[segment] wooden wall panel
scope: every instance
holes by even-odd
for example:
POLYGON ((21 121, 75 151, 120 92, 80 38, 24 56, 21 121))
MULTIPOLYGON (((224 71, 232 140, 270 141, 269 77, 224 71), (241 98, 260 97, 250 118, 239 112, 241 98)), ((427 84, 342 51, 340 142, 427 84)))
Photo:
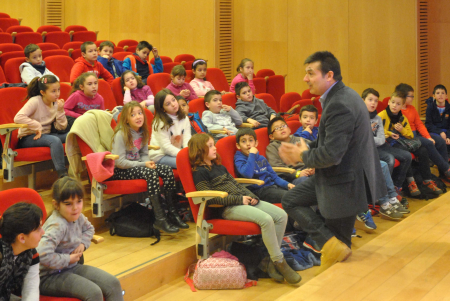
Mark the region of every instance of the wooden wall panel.
POLYGON ((86 0, 65 0, 64 15, 64 21, 65 27, 72 25, 82 25, 91 31, 100 31, 97 38, 100 40, 109 39, 110 11, 110 0, 101 0, 94 2, 86 0))
POLYGON ((35 30, 40 26, 40 15, 41 8, 39 0, 0 0, 0 11, 9 14, 13 18, 22 18, 22 22, 21 25, 28 26, 35 30))

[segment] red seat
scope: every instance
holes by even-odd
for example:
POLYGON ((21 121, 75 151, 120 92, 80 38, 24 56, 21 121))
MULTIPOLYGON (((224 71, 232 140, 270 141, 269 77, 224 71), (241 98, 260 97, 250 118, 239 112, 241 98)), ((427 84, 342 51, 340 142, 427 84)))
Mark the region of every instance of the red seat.
POLYGON ((5 65, 8 60, 13 58, 17 58, 20 57, 25 58, 25 56, 23 50, 21 51, 14 51, 5 53, 1 55, 0 56, 0 63, 2 68, 5 69, 5 65))
POLYGON ((255 94, 266 93, 266 82, 264 78, 253 78, 253 83, 255 87, 256 92, 255 93, 255 94))
POLYGON ((56 50, 61 48, 56 44, 52 43, 38 43, 37 46, 39 46, 39 47, 42 51, 51 50, 56 50))
POLYGON ((290 120, 292 121, 288 121, 287 124, 289 127, 291 131, 291 133, 295 133, 301 126, 301 122, 297 120, 290 120))
POLYGON ((17 26, 10 26, 6 31, 7 33, 11 33, 12 34, 14 32, 18 33, 25 32, 34 32, 32 28, 27 26, 15 25, 17 26))
POLYGON ((319 100, 319 98, 317 98, 313 100, 313 105, 317 108, 319 116, 320 115, 321 115, 323 110, 322 108, 322 104, 319 100))
POLYGON ((73 49, 75 50, 71 51, 70 56, 74 61, 79 58, 83 56, 82 55, 81 49, 73 49))
POLYGON ((192 70, 192 67, 193 61, 186 61, 184 65, 183 65, 186 71, 187 70, 192 70))
POLYGON ((118 42, 117 46, 123 47, 128 46, 133 46, 138 45, 138 41, 130 39, 124 39, 126 40, 122 40, 118 42))
POLYGON ((113 53, 117 53, 124 52, 124 51, 123 47, 115 46, 114 49, 113 53))
POLYGON ((73 42, 69 42, 63 45, 62 48, 63 49, 67 50, 68 51, 70 49, 80 49, 80 48, 83 43, 84 42, 79 41, 75 41, 73 42))
POLYGON ((381 101, 379 101, 377 105, 376 111, 378 112, 376 113, 379 113, 386 109, 388 105, 388 100, 387 102, 381 101))
POLYGON ((6 13, 0 12, 0 18, 10 18, 10 15, 6 13))
POLYGON ((123 101, 124 95, 121 83, 121 79, 120 77, 114 79, 111 85, 112 92, 114 96, 116 104, 119 106, 123 106, 123 101))
POLYGON ((61 49, 66 43, 70 42, 70 35, 66 32, 50 32, 45 35, 44 42, 48 43, 52 43, 57 44, 61 49))
POLYGON ((303 91, 302 94, 302 99, 312 99, 313 97, 317 97, 316 98, 320 96, 321 95, 318 95, 310 93, 310 91, 311 90, 307 89, 303 91))
POLYGON ((53 50, 48 50, 42 51, 42 56, 44 61, 47 57, 58 55, 68 56, 69 58, 69 52, 67 50, 61 49, 51 49, 53 50))
POLYGON ((186 73, 185 82, 189 83, 194 79, 194 75, 192 70, 186 70, 186 73))
POLYGON ((60 82, 60 98, 66 100, 70 96, 70 92, 72 88, 71 85, 68 84, 63 82, 60 82))
POLYGON ((270 76, 274 76, 275 74, 275 72, 273 70, 269 69, 262 69, 257 72, 256 77, 261 78, 269 77, 270 76))
POLYGON ((74 61, 69 57, 67 56, 57 55, 55 56, 51 56, 46 59, 46 67, 50 70, 56 75, 58 76, 61 82, 70 82, 70 73, 72 68, 74 64, 74 61))
POLYGON ((271 94, 266 93, 262 93, 260 94, 256 94, 255 97, 264 101, 264 103, 274 110, 275 112, 279 112, 278 105, 274 98, 271 94))
POLYGON ((5 44, 0 44, 0 52, 3 54, 8 52, 17 51, 24 51, 24 49, 21 45, 10 43, 3 43, 5 44))
POLYGON ((385 97, 382 102, 384 106, 386 106, 387 108, 390 98, 392 97, 385 97))
POLYGON ((7 29, 12 26, 15 26, 20 25, 18 20, 13 18, 0 18, 0 28, 1 28, 3 32, 7 32, 7 29))
POLYGON ((202 117, 202 113, 207 109, 205 105, 204 98, 196 98, 198 99, 191 100, 189 103, 189 112, 192 113, 198 112, 200 118, 202 117))
POLYGON ((103 42, 107 41, 111 42, 114 46, 115 49, 116 45, 113 41, 107 40, 97 40, 93 43, 95 43, 97 47, 100 47, 100 44, 103 42))
POLYGON ((14 41, 16 44, 21 45, 24 49, 27 45, 32 44, 37 44, 42 42, 42 37, 39 33, 33 32, 23 32, 19 33, 15 36, 14 41))
POLYGON ((7 82, 12 83, 22 83, 21 74, 20 76, 19 66, 23 63, 25 62, 25 58, 21 57, 17 58, 13 58, 8 60, 5 65, 5 74, 7 82))
POLYGON ((228 93, 223 95, 222 96, 222 102, 223 104, 231 106, 234 110, 236 106, 236 101, 237 101, 235 93, 228 93))
POLYGON ((9 43, 13 43, 13 39, 11 35, 11 34, 3 32, 0 32, 0 44, 9 43))
POLYGON ((225 75, 221 69, 217 68, 207 68, 207 80, 213 85, 216 90, 220 91, 224 91, 228 92, 230 89, 229 84, 227 80, 225 75))
POLYGON ((292 107, 295 102, 302 99, 302 98, 299 93, 295 92, 289 92, 282 95, 280 102, 280 112, 286 112, 292 107))
POLYGON ((137 48, 137 45, 133 45, 131 46, 127 46, 129 47, 125 46, 124 49, 125 51, 135 53, 137 48))
POLYGON ((97 34, 93 31, 77 31, 72 34, 72 41, 80 41, 85 42, 90 41, 95 42, 97 39, 97 34))
MULTIPOLYGON (((161 60, 163 64, 168 63, 174 62, 173 61, 170 57, 166 56, 160 56, 161 60)), ((150 63, 154 65, 155 63, 155 61, 154 56, 150 61, 150 63)))
POLYGON ((69 25, 71 26, 67 26, 64 31, 68 33, 70 33, 72 31, 76 32, 81 31, 85 31, 89 30, 84 26, 78 25, 69 25))
POLYGON ((179 54, 181 55, 177 55, 174 59, 174 62, 181 62, 186 61, 184 62, 193 61, 195 60, 195 56, 194 56, 190 54, 179 54))
POLYGON ((281 75, 272 75, 274 76, 269 76, 269 77, 266 82, 266 89, 267 93, 271 94, 274 98, 279 108, 281 98, 285 93, 285 77, 281 75))
POLYGON ((301 108, 307 105, 313 105, 313 101, 312 103, 311 99, 302 99, 300 100, 299 100, 294 103, 293 103, 292 107, 299 105, 299 107, 295 109, 296 110, 292 113, 299 113, 301 108))
POLYGON ((60 27, 52 25, 45 25, 41 26, 35 31, 42 34, 44 32, 48 33, 51 32, 60 32, 62 31, 60 27))
MULTIPOLYGON (((125 52, 115 52, 113 53, 113 57, 118 60, 122 61, 124 60, 126 56, 134 54, 131 52, 127 52, 123 51, 125 52)), ((115 50, 117 48, 116 46, 115 50)))
POLYGON ((5 82, 6 82, 6 78, 3 70, 1 66, 0 67, 0 85, 5 82))
POLYGON ((151 74, 147 79, 147 84, 151 89, 154 95, 155 95, 161 90, 165 88, 170 84, 171 80, 171 78, 169 74, 165 73, 158 73, 154 74, 151 74))
POLYGON ((116 101, 110 85, 109 83, 102 79, 101 78, 98 82, 98 94, 102 96, 104 100, 105 109, 107 109, 111 111, 116 107, 116 101))
POLYGON ((178 62, 171 62, 173 63, 169 63, 163 64, 163 73, 167 73, 170 74, 172 70, 175 66, 180 65, 180 63, 178 62))

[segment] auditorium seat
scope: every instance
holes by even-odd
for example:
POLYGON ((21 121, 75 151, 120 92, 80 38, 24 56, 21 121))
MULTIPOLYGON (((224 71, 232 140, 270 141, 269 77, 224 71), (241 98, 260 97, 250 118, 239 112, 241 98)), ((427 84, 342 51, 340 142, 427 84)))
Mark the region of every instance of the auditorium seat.
POLYGON ((13 43, 13 39, 11 34, 3 32, 0 32, 0 44, 7 43, 13 43))
POLYGON ((29 44, 37 44, 42 42, 42 37, 39 33, 33 32, 20 32, 22 33, 17 33, 17 34, 14 38, 14 43, 20 45, 24 48, 29 44))
MULTIPOLYGON (((173 61, 170 57, 166 56, 160 56, 161 60, 163 64, 168 63, 174 62, 173 61)), ((155 58, 153 57, 150 61, 150 63, 154 65, 155 63, 155 58)))
MULTIPOLYGON (((121 78, 120 77, 114 79, 111 85, 111 89, 114 96, 115 101, 118 106, 123 106, 123 102, 124 94, 122 88, 121 82, 121 78)), ((153 94, 155 94, 154 92, 153 94)))
POLYGON ((272 95, 278 105, 279 106, 280 106, 281 96, 285 94, 285 77, 282 75, 273 75, 266 78, 266 92, 272 95))
POLYGON ((52 25, 42 25, 44 26, 40 26, 36 31, 37 32, 43 34, 41 33, 47 32, 45 33, 54 32, 60 32, 62 31, 60 27, 52 25))
POLYGON ((38 43, 37 46, 39 46, 39 47, 42 51, 51 50, 56 50, 61 48, 56 44, 54 43, 38 43))
POLYGON ((275 72, 273 70, 269 69, 262 69, 257 72, 256 77, 263 78, 264 78, 275 75, 275 72))
POLYGON ((12 83, 22 83, 21 74, 20 76, 19 66, 26 61, 24 57, 19 57, 17 58, 12 58, 7 61, 5 65, 5 74, 7 82, 12 83))
POLYGON ((71 26, 67 26, 64 31, 67 33, 70 33, 71 31, 75 32, 80 31, 88 31, 88 30, 85 26, 79 25, 69 25, 71 26))
POLYGON ((113 41, 107 40, 98 40, 93 42, 95 43, 97 47, 99 47, 101 43, 107 41, 111 42, 114 46, 115 49, 116 45, 113 41))
POLYGON ((109 83, 102 79, 98 79, 98 94, 102 96, 104 100, 105 109, 112 111, 117 104, 113 93, 111 89, 111 87, 109 83))
POLYGON ((67 50, 61 49, 51 49, 53 50, 48 50, 42 51, 42 57, 44 61, 47 57, 48 57, 56 55, 60 55, 69 56, 69 52, 67 50))
POLYGON ((302 99, 302 98, 299 93, 295 92, 288 92, 281 96, 280 105, 280 112, 286 112, 292 107, 295 102, 302 99))
POLYGON ((177 55, 174 59, 174 62, 181 62, 185 61, 185 62, 189 61, 193 61, 195 60, 195 56, 194 56, 190 54, 179 54, 181 55, 177 55))
POLYGON ((170 84, 171 80, 171 78, 169 74, 165 73, 158 73, 154 74, 151 74, 147 79, 147 84, 151 89, 154 95, 155 95, 161 90, 165 88, 170 84))
POLYGON ((70 73, 72 68, 74 64, 74 62, 71 57, 65 56, 57 55, 55 56, 51 56, 46 59, 46 67, 59 77, 60 81, 63 82, 70 82, 70 73))
POLYGON ((253 83, 255 87, 256 92, 254 93, 257 94, 262 93, 266 93, 266 82, 264 78, 253 78, 253 83))
POLYGON ((259 93, 261 94, 256 94, 255 97, 259 99, 262 99, 266 105, 273 109, 274 111, 278 113, 279 112, 279 108, 277 103, 275 99, 271 94, 265 93, 259 93))
POLYGON ((15 32, 18 33, 25 32, 29 32, 31 33, 35 31, 30 27, 26 26, 17 25, 15 26, 10 26, 6 31, 7 33, 11 33, 11 34, 15 32))
POLYGON ((133 46, 138 44, 138 41, 130 39, 124 39, 126 40, 122 40, 118 42, 117 46, 122 47, 129 46, 133 46))
POLYGON ((69 42, 64 44, 61 48, 66 50, 73 49, 80 49, 80 48, 83 43, 84 42, 78 41, 72 41, 74 42, 69 42))
POLYGON ((74 32, 71 36, 71 41, 78 41, 85 42, 90 41, 94 42, 97 40, 97 36, 96 32, 92 31, 76 31, 78 32, 74 32))
POLYGON ((57 44, 60 48, 64 48, 63 47, 66 43, 70 42, 70 35, 66 32, 50 32, 45 35, 44 42, 57 44))
POLYGON ((24 52, 23 50, 21 51, 15 51, 4 53, 0 55, 0 64, 3 69, 5 68, 5 65, 8 60, 14 58, 22 57, 25 58, 24 52))
POLYGON ((118 60, 122 61, 124 60, 126 56, 134 54, 130 52, 125 52, 125 51, 123 52, 115 52, 113 53, 113 57, 118 60))
POLYGON ((215 89, 221 92, 224 91, 229 92, 230 88, 227 80, 225 75, 221 69, 217 68, 207 68, 207 74, 206 76, 208 81, 213 85, 215 89))

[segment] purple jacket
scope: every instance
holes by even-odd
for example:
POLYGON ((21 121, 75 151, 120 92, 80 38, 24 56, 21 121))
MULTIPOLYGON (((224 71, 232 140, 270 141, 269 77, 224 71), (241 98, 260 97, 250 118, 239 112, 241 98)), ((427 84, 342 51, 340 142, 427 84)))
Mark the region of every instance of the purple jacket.
POLYGON ((76 118, 82 115, 87 111, 93 109, 105 110, 104 100, 102 96, 97 93, 93 98, 90 98, 85 95, 83 91, 77 90, 69 96, 64 105, 65 114, 72 117, 76 118))
POLYGON ((141 88, 137 88, 133 90, 129 90, 125 91, 124 96, 123 103, 125 104, 133 100, 134 101, 142 102, 142 101, 146 100, 146 106, 149 106, 154 104, 154 96, 149 86, 145 85, 141 88))
POLYGON ((185 99, 188 101, 195 99, 199 98, 198 97, 190 84, 185 82, 182 86, 175 86, 172 81, 166 88, 168 89, 177 96, 181 94, 180 93, 181 91, 186 89, 190 90, 190 95, 185 99))

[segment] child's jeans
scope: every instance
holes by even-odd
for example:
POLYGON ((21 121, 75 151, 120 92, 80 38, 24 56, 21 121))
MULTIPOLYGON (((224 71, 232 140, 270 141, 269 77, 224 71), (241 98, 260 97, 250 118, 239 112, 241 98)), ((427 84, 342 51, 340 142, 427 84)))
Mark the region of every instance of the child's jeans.
POLYGON ((54 133, 50 133, 48 134, 42 134, 40 138, 36 140, 32 139, 37 135, 34 134, 23 137, 19 140, 18 145, 19 148, 48 147, 50 148, 51 156, 56 171, 60 171, 65 169, 64 149, 63 145, 66 139, 67 133, 62 134, 54 133))
POLYGON ((379 199, 378 202, 381 206, 382 205, 388 202, 390 198, 393 198, 397 196, 397 193, 395 189, 394 184, 391 177, 387 163, 383 161, 380 161, 382 170, 386 183, 388 194, 385 196, 379 199))
POLYGON ((410 168, 412 160, 411 154, 407 151, 402 149, 392 147, 387 142, 377 148, 380 160, 386 162, 387 164, 395 186, 397 187, 401 187, 406 177, 407 173, 410 168), (394 170, 395 158, 400 162, 400 165, 394 170))
POLYGON ((445 140, 439 135, 432 133, 430 133, 431 138, 436 142, 434 143, 428 139, 418 135, 417 136, 420 140, 423 146, 427 149, 430 160, 437 166, 440 173, 442 174, 449 169, 447 148, 445 140))
POLYGON ((172 156, 165 155, 156 163, 160 164, 164 164, 169 166, 175 169, 177 168, 176 163, 176 157, 172 157, 172 156))

